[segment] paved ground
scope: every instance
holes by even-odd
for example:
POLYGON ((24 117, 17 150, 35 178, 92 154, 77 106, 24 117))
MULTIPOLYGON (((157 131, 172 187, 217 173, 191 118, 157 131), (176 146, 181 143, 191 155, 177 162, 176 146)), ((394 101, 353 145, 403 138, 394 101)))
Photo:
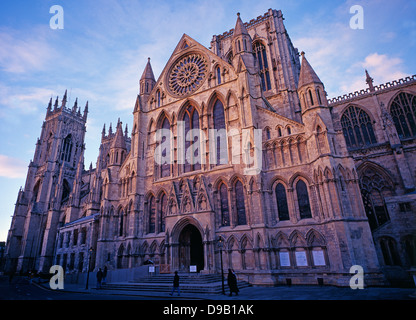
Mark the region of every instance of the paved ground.
POLYGON ((48 282, 34 283, 30 284, 28 280, 24 278, 14 278, 12 284, 8 283, 8 279, 5 277, 0 278, 0 300, 14 300, 49 299, 73 299, 92 300, 101 299, 105 300, 110 299, 139 299, 188 300, 211 300, 228 301, 251 300, 338 300, 361 300, 365 301, 372 300, 407 300, 409 301, 416 300, 416 288, 382 288, 370 287, 360 290, 353 290, 349 288, 342 288, 327 286, 289 286, 267 287, 258 287, 254 286, 241 289, 239 295, 230 297, 226 289, 226 295, 208 294, 193 294, 185 293, 178 297, 176 293, 172 296, 163 292, 114 290, 96 289, 93 282, 87 290, 84 285, 64 283, 64 290, 51 290, 48 282))
POLYGON ((11 284, 6 277, 0 277, 0 306, 5 310, 11 310, 32 317, 40 311, 50 312, 57 317, 63 317, 73 314, 78 314, 82 309, 82 315, 90 314, 93 318, 102 317, 108 317, 110 312, 125 310, 132 310, 127 314, 141 315, 145 314, 151 315, 153 319, 187 319, 191 318, 204 319, 229 319, 234 316, 250 317, 254 319, 266 319, 273 315, 277 317, 287 310, 295 313, 297 318, 309 317, 312 312, 318 312, 323 319, 327 315, 333 317, 333 309, 339 315, 355 317, 371 310, 372 315, 385 316, 384 312, 393 310, 399 316, 404 316, 414 311, 416 297, 410 297, 416 293, 415 288, 366 288, 362 290, 354 290, 347 288, 308 286, 250 287, 241 289, 239 296, 234 296, 210 294, 187 294, 171 296, 167 293, 95 289, 93 284, 87 289, 82 285, 64 283, 64 290, 51 290, 48 282, 38 283, 30 283, 27 278, 16 277, 11 284), (322 303, 331 304, 327 310, 322 303), (30 299, 36 304, 28 305, 30 299), (70 304, 62 304, 66 301, 71 300, 70 304), (381 305, 375 306, 373 300, 381 305), (78 301, 75 305, 72 300, 78 301))
MULTIPOLYGON (((326 286, 294 286, 264 287, 249 287, 241 289, 239 295, 230 297, 226 289, 226 295, 206 294, 182 294, 178 297, 176 292, 172 297, 166 293, 153 292, 143 291, 144 292, 136 291, 114 290, 97 289, 93 286, 86 290, 85 286, 81 286, 77 284, 65 284, 63 291, 72 292, 119 296, 134 296, 138 297, 149 298, 181 300, 230 300, 234 301, 243 300, 416 300, 416 296, 411 296, 416 293, 416 289, 412 288, 379 288, 371 287, 360 290, 353 290, 349 288, 342 288, 326 286)), ((50 286, 46 283, 41 285, 47 289, 50 286)))

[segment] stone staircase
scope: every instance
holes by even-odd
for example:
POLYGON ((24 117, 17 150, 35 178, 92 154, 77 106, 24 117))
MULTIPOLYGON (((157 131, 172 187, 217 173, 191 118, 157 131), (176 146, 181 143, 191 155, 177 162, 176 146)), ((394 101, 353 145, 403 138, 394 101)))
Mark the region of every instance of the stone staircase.
MULTIPOLYGON (((120 283, 110 283, 103 285, 103 289, 110 290, 133 291, 151 292, 170 293, 172 288, 174 274, 157 274, 157 275, 141 277, 132 281, 120 283)), ((179 273, 180 279, 180 287, 181 293, 210 294, 222 294, 222 283, 220 274, 199 274, 179 273)), ((247 281, 238 281, 238 285, 239 289, 251 286, 247 281)), ((227 294, 229 293, 226 277, 225 275, 224 287, 227 294)))

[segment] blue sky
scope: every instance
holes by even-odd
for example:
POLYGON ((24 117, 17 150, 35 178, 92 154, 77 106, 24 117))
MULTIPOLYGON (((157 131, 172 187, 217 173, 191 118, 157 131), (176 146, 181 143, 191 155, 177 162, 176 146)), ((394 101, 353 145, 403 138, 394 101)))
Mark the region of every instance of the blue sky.
POLYGON ((28 165, 33 156, 36 141, 39 136, 49 98, 63 95, 67 88, 70 108, 78 96, 79 105, 83 106, 89 100, 89 111, 87 127, 85 161, 87 167, 92 161, 95 166, 103 125, 116 124, 118 118, 131 129, 133 108, 138 89, 138 82, 149 56, 157 79, 183 33, 187 34, 209 48, 213 34, 220 34, 235 27, 237 11, 245 22, 264 14, 270 8, 282 10, 286 27, 294 45, 301 51, 305 51, 308 59, 325 85, 329 98, 366 87, 364 70, 368 69, 376 85, 416 73, 415 51, 416 47, 416 1, 400 0, 332 1, 291 0, 277 1, 225 0, 195 1, 177 0, 160 1, 138 0, 1 0, 0 5, 0 143, 0 241, 6 240, 19 188, 24 185, 28 165), (350 7, 360 4, 364 10, 364 30, 350 29, 350 7), (64 30, 52 30, 49 23, 53 15, 49 11, 53 5, 60 5, 64 10, 64 30))

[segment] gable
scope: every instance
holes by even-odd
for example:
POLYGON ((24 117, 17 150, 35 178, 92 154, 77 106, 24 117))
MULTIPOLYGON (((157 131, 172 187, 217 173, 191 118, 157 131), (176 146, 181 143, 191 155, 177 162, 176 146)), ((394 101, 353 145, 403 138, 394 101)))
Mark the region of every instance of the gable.
POLYGON ((202 45, 188 35, 184 34, 178 43, 159 77, 151 93, 151 98, 159 90, 166 100, 165 104, 174 102, 178 100, 183 99, 202 91, 206 90, 210 87, 208 83, 214 73, 213 68, 219 66, 228 71, 230 77, 235 77, 235 73, 233 67, 202 45))

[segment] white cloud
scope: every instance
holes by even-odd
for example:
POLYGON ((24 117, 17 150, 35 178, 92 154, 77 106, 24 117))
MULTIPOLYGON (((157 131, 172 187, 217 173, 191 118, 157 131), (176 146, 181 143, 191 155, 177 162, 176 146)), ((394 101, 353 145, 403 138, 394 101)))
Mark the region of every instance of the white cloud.
POLYGON ((42 70, 42 69, 52 57, 54 53, 53 49, 42 36, 42 32, 34 32, 30 35, 24 37, 14 30, 6 30, 4 29, 0 31, 0 70, 10 73, 23 74, 30 71, 42 70), (34 38, 33 35, 37 35, 34 38))
POLYGON ((26 176, 27 168, 27 163, 26 163, 21 160, 16 158, 12 158, 4 155, 0 155, 0 177, 4 177, 14 179, 19 178, 23 178, 26 176))
POLYGON ((363 60, 353 65, 348 71, 352 74, 361 74, 358 76, 352 76, 346 81, 344 80, 341 85, 341 89, 346 93, 352 92, 367 88, 366 78, 364 70, 367 70, 374 81, 374 85, 380 84, 395 80, 408 76, 403 70, 405 68, 403 60, 397 57, 392 57, 386 54, 371 53, 363 60))
POLYGON ((404 62, 402 59, 395 57, 390 57, 385 54, 374 53, 367 56, 362 64, 363 67, 366 68, 377 83, 382 83, 401 78, 408 75, 402 71, 404 67, 404 62))

